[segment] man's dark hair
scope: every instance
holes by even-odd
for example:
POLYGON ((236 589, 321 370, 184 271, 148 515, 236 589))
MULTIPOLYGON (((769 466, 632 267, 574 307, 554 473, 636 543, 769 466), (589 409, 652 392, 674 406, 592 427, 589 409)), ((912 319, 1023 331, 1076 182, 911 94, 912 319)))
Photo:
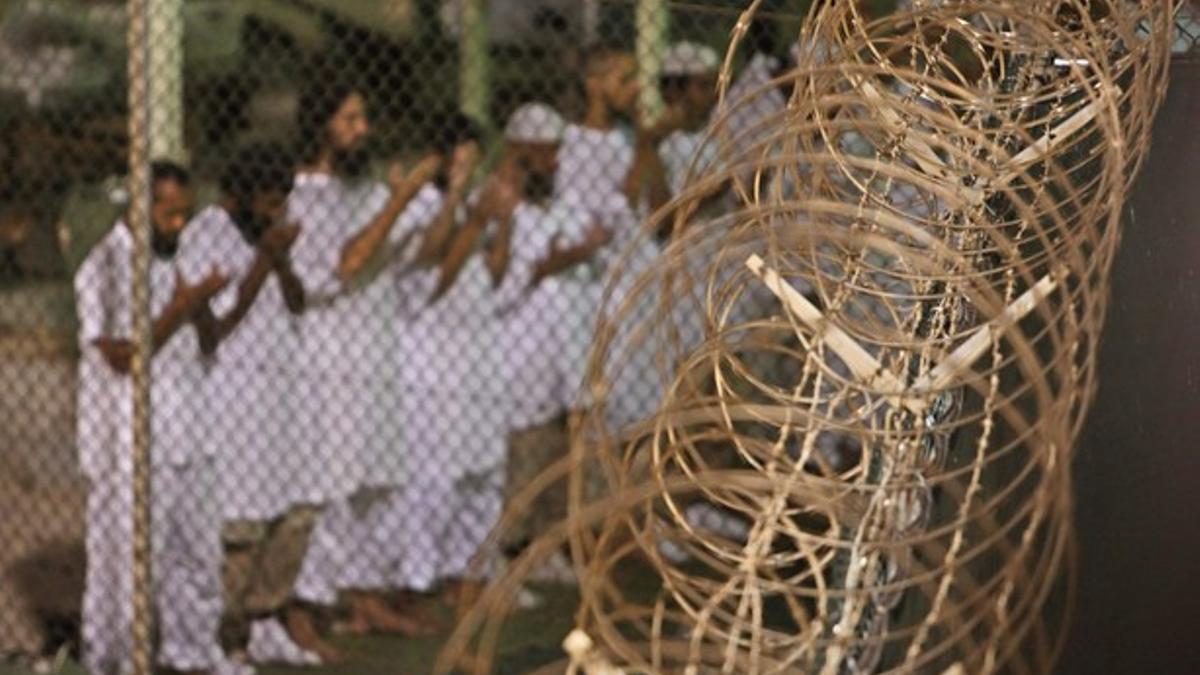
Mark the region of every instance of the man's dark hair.
POLYGON ((192 184, 192 174, 187 172, 187 169, 171 161, 165 160, 150 161, 150 195, 155 196, 158 192, 158 187, 164 183, 176 183, 182 188, 192 184))
POLYGON ((286 195, 293 188, 295 167, 292 156, 278 143, 259 143, 247 145, 238 150, 233 157, 226 165, 219 178, 219 187, 222 192, 242 202, 248 202, 254 195, 276 191, 286 195))
POLYGON ((753 52, 776 57, 780 56, 779 51, 779 41, 777 37, 775 23, 770 19, 766 19, 760 16, 754 19, 749 25, 746 36, 746 43, 753 52))
POLYGON ((691 77, 687 75, 664 75, 660 77, 660 90, 664 100, 668 103, 675 103, 686 91, 691 77))
POLYGON ((151 180, 152 188, 156 188, 162 182, 172 181, 184 187, 190 185, 190 174, 187 169, 176 163, 166 160, 156 160, 151 163, 151 180))
POLYGON ((436 129, 433 144, 434 150, 445 155, 449 155, 458 146, 469 141, 482 142, 483 134, 481 127, 473 119, 459 111, 452 111, 439 118, 440 122, 436 129))
POLYGON ((616 58, 629 53, 628 50, 614 44, 603 43, 593 46, 586 51, 583 60, 583 71, 580 79, 585 80, 590 77, 603 73, 609 67, 609 63, 616 58))
POLYGON ((324 69, 315 72, 309 79, 306 87, 299 97, 297 128, 299 135, 299 143, 296 149, 299 159, 303 162, 310 163, 316 161, 326 142, 328 124, 348 98, 355 93, 364 94, 364 88, 339 76, 340 74, 324 69))

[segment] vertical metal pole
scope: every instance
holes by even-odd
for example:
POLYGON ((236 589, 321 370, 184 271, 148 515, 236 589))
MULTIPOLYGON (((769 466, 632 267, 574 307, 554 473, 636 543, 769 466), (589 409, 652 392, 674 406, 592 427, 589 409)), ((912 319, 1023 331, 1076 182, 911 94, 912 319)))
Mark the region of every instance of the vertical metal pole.
POLYGON ((582 0, 582 32, 585 47, 592 47, 599 41, 600 23, 600 0, 582 0))
POLYGON ((153 107, 153 123, 149 128, 149 157, 153 159, 169 159, 186 164, 186 153, 184 145, 183 58, 184 17, 182 0, 154 0, 145 19, 148 42, 148 97, 153 107))
POLYGON ((129 180, 130 204, 127 217, 134 243, 132 259, 132 321, 134 350, 131 365, 133 405, 133 606, 132 642, 134 675, 152 675, 152 641, 150 499, 151 495, 150 446, 150 366, 152 354, 151 324, 149 314, 149 257, 152 189, 150 171, 151 102, 148 16, 154 0, 128 0, 129 94, 129 180))
POLYGON ((652 122, 658 119, 664 107, 659 84, 662 56, 666 46, 669 18, 666 0, 639 0, 635 11, 636 37, 636 53, 640 90, 639 109, 647 121, 652 122))
POLYGON ((482 125, 487 126, 490 118, 489 111, 489 72, 487 11, 486 0, 463 0, 461 5, 462 11, 462 30, 459 44, 460 56, 459 99, 462 112, 482 125))

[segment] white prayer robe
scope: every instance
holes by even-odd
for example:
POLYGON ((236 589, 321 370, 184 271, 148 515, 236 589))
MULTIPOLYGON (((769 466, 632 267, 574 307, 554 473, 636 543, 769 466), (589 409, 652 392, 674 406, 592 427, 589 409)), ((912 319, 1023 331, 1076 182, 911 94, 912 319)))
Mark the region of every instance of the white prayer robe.
POLYGON ((691 180, 714 168, 718 159, 718 147, 715 140, 706 140, 706 129, 695 131, 678 130, 670 134, 659 144, 658 151, 664 167, 668 187, 672 197, 677 197, 691 180))
MULTIPOLYGON (((532 265, 518 247, 501 282, 495 286, 482 250, 467 259, 453 285, 439 299, 429 300, 440 273, 435 269, 421 271, 408 281, 415 293, 426 290, 426 305, 413 313, 400 340, 404 394, 402 398, 406 457, 411 460, 410 479, 404 491, 404 542, 408 548, 396 575, 396 587, 427 591, 438 580, 463 576, 500 516, 508 425, 513 405, 499 361, 510 356, 502 350, 504 327, 500 314, 520 297, 529 284, 532 265)), ((535 220, 527 212, 534 207, 522 204, 515 211, 513 241, 522 237, 522 230, 535 220)), ((490 223, 484 238, 491 236, 497 224, 490 223)), ((412 295, 407 299, 416 304, 420 299, 412 295)))
POLYGON ((780 66, 778 58, 757 52, 737 76, 728 91, 723 105, 713 110, 713 121, 724 118, 722 141, 732 144, 731 150, 747 149, 771 134, 774 129, 764 126, 767 120, 783 111, 787 103, 779 87, 769 86, 780 66))
MULTIPOLYGON (((84 661, 93 672, 130 672, 131 655, 133 527, 132 384, 129 377, 113 371, 93 342, 100 337, 127 339, 132 336, 132 234, 121 222, 91 251, 75 277, 81 355, 78 400, 78 441, 81 467, 89 482, 86 542, 88 561, 83 608, 84 661)), ((152 448, 152 551, 160 629, 159 664, 183 670, 208 670, 224 660, 216 635, 222 610, 220 516, 215 500, 214 445, 200 441, 206 417, 197 336, 187 325, 159 350, 151 364, 152 448)), ((177 261, 154 258, 150 265, 151 317, 158 317, 173 295, 177 261)))
MULTIPOLYGON (((301 484, 309 489, 308 503, 328 503, 319 520, 295 586, 297 598, 314 603, 333 604, 339 588, 368 588, 380 586, 380 567, 387 565, 391 556, 373 545, 377 524, 352 496, 363 488, 399 488, 407 478, 399 427, 395 328, 393 318, 397 301, 395 285, 384 277, 344 286, 336 275, 343 247, 383 209, 391 194, 384 185, 372 182, 352 183, 328 174, 300 172, 288 200, 288 219, 303 227, 291 254, 296 271, 305 285, 307 299, 300 341, 301 432, 311 441, 305 446, 313 452, 301 484)), ((402 246, 402 228, 393 228, 388 246, 402 246)))
MULTIPOLYGON (((577 403, 580 366, 588 345, 579 341, 593 317, 583 316, 573 304, 579 301, 579 289, 595 278, 591 262, 583 262, 524 289, 512 307, 502 309, 503 332, 500 344, 504 353, 500 363, 513 406, 509 423, 509 430, 527 429, 547 422, 577 403)), ((581 244, 590 224, 585 212, 559 201, 553 201, 546 208, 529 205, 517 210, 509 273, 532 279, 537 264, 549 253, 550 245, 557 235, 560 248, 581 244)))
MULTIPOLYGON (((316 549, 340 546, 356 553, 342 560, 340 569, 331 572, 339 589, 397 590, 399 569, 406 554, 422 555, 407 542, 407 529, 413 521, 406 509, 404 486, 413 481, 420 485, 427 473, 441 470, 437 464, 416 464, 404 458, 409 449, 399 434, 393 446, 399 460, 391 476, 383 479, 368 476, 365 484, 394 489, 378 490, 359 503, 343 500, 331 506, 323 515, 314 536, 316 549)), ((440 212, 444 199, 441 191, 431 183, 421 188, 401 213, 390 234, 389 246, 392 262, 377 283, 393 285, 395 305, 383 311, 392 323, 394 344, 399 346, 410 328, 410 323, 431 293, 436 279, 422 273, 408 274, 427 228, 440 212)), ((396 376, 390 384, 395 408, 390 411, 397 431, 422 422, 420 417, 409 417, 400 402, 410 395, 400 374, 408 365, 402 351, 398 349, 387 357, 393 360, 396 376)))
MULTIPOLYGON (((207 435, 222 451, 219 459, 224 517, 230 520, 268 521, 282 515, 291 507, 312 498, 303 482, 310 468, 303 465, 313 454, 303 448, 309 440, 302 436, 299 417, 299 380, 295 362, 300 345, 300 318, 288 312, 278 276, 272 270, 247 314, 222 342, 215 357, 209 360, 205 381, 213 419, 207 435)), ((257 245, 247 240, 224 209, 213 205, 197 215, 187 229, 182 244, 189 264, 182 273, 193 284, 214 268, 231 280, 226 290, 215 298, 211 306, 218 317, 228 314, 236 305, 239 287, 259 255, 257 245)))
POLYGON ((292 251, 293 266, 306 288, 307 304, 301 329, 299 363, 305 407, 301 417, 309 423, 308 434, 316 447, 305 482, 309 485, 311 503, 328 502, 348 496, 364 485, 391 486, 401 482, 403 469, 396 446, 397 434, 394 424, 395 362, 391 355, 395 348, 391 309, 396 306, 394 285, 378 279, 364 285, 343 286, 336 276, 342 249, 385 205, 391 193, 382 183, 366 182, 355 184, 327 174, 299 172, 287 205, 289 222, 300 223, 302 230, 292 251))
MULTIPOLYGON (((572 299, 573 315, 562 320, 574 334, 565 342, 564 367, 575 370, 568 388, 572 393, 566 398, 586 405, 588 395, 578 388, 583 382, 598 313, 613 313, 631 289, 640 271, 647 268, 658 255, 657 241, 639 232, 643 214, 632 206, 624 192, 625 181, 633 165, 635 151, 632 137, 622 129, 600 130, 570 124, 565 131, 559 154, 554 196, 567 206, 578 209, 614 233, 614 239, 589 266, 593 273, 563 283, 564 294, 572 299), (601 308, 605 289, 612 285, 612 294, 601 308)), ((659 398, 657 385, 650 380, 649 363, 651 354, 643 349, 636 354, 633 368, 625 368, 609 397, 608 405, 614 424, 622 424, 631 418, 640 418, 649 413, 659 398)), ((640 319, 648 317, 647 313, 623 325, 618 345, 640 319)), ((647 312, 653 303, 638 303, 647 312)))

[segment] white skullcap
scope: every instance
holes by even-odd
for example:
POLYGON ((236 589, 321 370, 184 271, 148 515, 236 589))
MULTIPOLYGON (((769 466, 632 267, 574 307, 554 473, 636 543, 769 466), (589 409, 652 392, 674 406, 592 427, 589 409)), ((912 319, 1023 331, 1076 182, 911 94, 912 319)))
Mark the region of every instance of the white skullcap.
POLYGON ((561 142, 565 128, 565 123, 561 115, 551 107, 543 103, 528 103, 519 107, 510 117, 505 129, 505 139, 512 142, 525 143, 556 143, 561 142))
POLYGON ((716 51, 710 47, 690 42, 684 41, 675 44, 668 48, 662 59, 661 74, 665 76, 678 76, 701 75, 712 73, 718 71, 720 64, 719 56, 716 51))

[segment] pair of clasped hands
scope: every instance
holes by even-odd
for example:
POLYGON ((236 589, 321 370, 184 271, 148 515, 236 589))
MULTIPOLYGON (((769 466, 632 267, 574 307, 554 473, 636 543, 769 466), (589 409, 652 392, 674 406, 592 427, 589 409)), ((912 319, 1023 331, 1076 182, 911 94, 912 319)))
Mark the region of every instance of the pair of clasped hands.
MULTIPOLYGON (((473 213, 485 221, 495 219, 505 223, 525 197, 529 171, 517 161, 504 161, 485 181, 472 208, 473 213)), ((436 178, 446 158, 440 153, 430 153, 419 160, 410 168, 402 162, 393 162, 389 167, 387 182, 393 193, 413 193, 436 178)), ((447 170, 447 190, 450 195, 463 195, 480 161, 479 146, 474 142, 456 147, 447 170)), ((586 231, 581 245, 598 248, 610 242, 613 238, 611 230, 598 223, 593 223, 586 231)), ((555 233, 551 241, 550 256, 567 250, 561 244, 562 233, 555 233)))
MULTIPOLYGON (((177 266, 174 270, 174 283, 172 297, 155 322, 165 318, 178 317, 185 322, 197 316, 207 307, 210 300, 227 287, 231 279, 214 265, 207 275, 194 284, 189 284, 177 266)), ((291 249, 302 230, 299 225, 278 223, 264 231, 258 242, 259 251, 274 265, 286 260, 291 249)), ((91 343, 98 348, 105 359, 117 372, 125 373, 130 370, 134 348, 133 342, 129 339, 106 337, 99 337, 91 343)), ((160 340, 157 335, 160 331, 157 324, 154 328, 156 349, 160 340)))

